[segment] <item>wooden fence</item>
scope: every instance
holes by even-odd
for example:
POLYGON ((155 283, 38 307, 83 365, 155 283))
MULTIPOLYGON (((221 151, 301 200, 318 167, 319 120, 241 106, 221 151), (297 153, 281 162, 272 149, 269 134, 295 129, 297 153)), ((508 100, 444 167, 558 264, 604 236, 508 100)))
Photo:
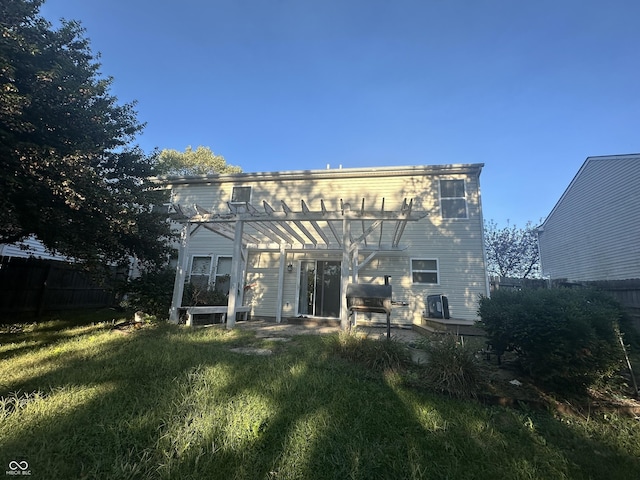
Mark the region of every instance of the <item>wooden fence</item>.
POLYGON ((640 279, 636 279, 609 281, 594 281, 574 283, 561 279, 551 281, 540 279, 520 279, 497 277, 490 277, 491 292, 500 289, 547 288, 552 287, 571 286, 569 287, 591 286, 609 292, 625 309, 630 316, 636 328, 640 331, 640 279))
POLYGON ((0 265, 0 322, 12 314, 32 314, 39 315, 47 311, 53 311, 112 306, 116 298, 114 287, 118 272, 113 271, 109 280, 104 284, 99 283, 73 265, 57 261, 28 258, 2 257, 0 265))
POLYGON ((504 289, 517 290, 533 288, 548 288, 548 282, 543 279, 523 279, 492 276, 489 277, 490 283, 490 288, 491 292, 500 289, 504 289))
POLYGON ((638 331, 640 331, 640 279, 631 279, 627 280, 607 281, 601 281, 585 282, 589 285, 607 291, 624 307, 638 331))

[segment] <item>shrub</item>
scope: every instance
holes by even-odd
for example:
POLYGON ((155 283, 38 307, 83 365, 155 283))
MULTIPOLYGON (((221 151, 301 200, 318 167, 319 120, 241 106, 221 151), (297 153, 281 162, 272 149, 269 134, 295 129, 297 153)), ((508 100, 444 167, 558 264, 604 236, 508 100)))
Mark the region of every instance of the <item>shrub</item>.
POLYGON ((212 287, 208 288, 204 288, 190 283, 185 285, 183 297, 183 305, 191 305, 195 306, 202 305, 228 305, 228 295, 212 287))
POLYGON ((475 397, 482 380, 481 369, 476 358, 474 349, 461 341, 454 335, 448 334, 440 338, 423 343, 423 348, 429 353, 429 360, 424 371, 424 377, 431 386, 437 390, 456 397, 475 397))
POLYGON ((128 281, 125 286, 126 300, 127 306, 134 310, 141 310, 148 314, 155 316, 158 319, 166 319, 171 305, 175 274, 175 270, 167 268, 159 271, 143 273, 140 277, 128 281))
POLYGON ((535 380, 560 392, 569 391, 581 391, 605 376, 612 374, 621 363, 622 353, 616 335, 617 324, 623 312, 620 307, 608 294, 590 289, 561 289, 509 291, 500 290, 494 293, 491 298, 482 297, 479 306, 480 324, 486 331, 490 342, 498 354, 508 351, 516 352, 521 368, 535 380))

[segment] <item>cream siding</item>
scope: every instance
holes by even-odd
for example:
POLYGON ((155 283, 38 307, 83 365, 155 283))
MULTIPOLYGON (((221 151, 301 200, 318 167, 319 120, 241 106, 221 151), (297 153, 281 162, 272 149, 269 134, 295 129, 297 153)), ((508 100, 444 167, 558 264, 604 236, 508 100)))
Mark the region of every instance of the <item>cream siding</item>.
POLYGON ((588 158, 544 223, 539 234, 539 242, 543 275, 556 279, 568 279, 573 281, 590 280, 621 280, 640 277, 640 196, 640 154, 626 156, 598 157, 588 158))
MULTIPOLYGON (((352 169, 290 173, 222 175, 213 179, 183 180, 172 185, 174 202, 183 205, 196 204, 214 213, 227 213, 233 186, 252 186, 252 204, 261 210, 265 199, 275 210, 282 211, 281 199, 294 211, 300 211, 302 199, 311 210, 320 210, 322 198, 328 211, 340 210, 340 200, 351 205, 352 210, 360 209, 364 197, 366 210, 381 210, 383 199, 385 211, 400 211, 404 199, 413 199, 413 209, 429 212, 429 216, 415 223, 408 222, 401 243, 407 250, 397 252, 379 252, 370 263, 359 270, 360 282, 382 283, 385 275, 392 275, 394 300, 409 303, 407 307, 394 307, 392 319, 395 323, 419 323, 425 308, 425 297, 430 294, 446 294, 449 298, 452 318, 475 319, 479 294, 487 294, 482 235, 482 220, 478 180, 480 165, 470 166, 400 167, 393 169, 352 169), (439 202, 439 183, 440 179, 465 179, 468 219, 442 219, 439 202), (410 258, 433 258, 439 261, 440 281, 438 285, 420 285, 412 283, 410 258)), ((247 262, 245 304, 252 305, 254 315, 274 317, 277 311, 279 251, 250 251, 247 262)), ((286 253, 285 266, 291 264, 294 270, 290 273, 284 268, 282 317, 297 315, 299 283, 299 262, 304 259, 342 260, 341 252, 313 251, 286 253)), ((191 238, 189 255, 231 255, 233 242, 202 229, 191 238)), ((391 244, 394 222, 388 221, 383 224, 383 243, 391 244)), ((351 223, 352 236, 356 237, 363 232, 362 222, 351 223)), ((366 238, 368 242, 378 244, 379 234, 379 228, 366 238)), ((339 248, 328 228, 323 228, 335 248, 339 248)), ((361 251, 358 261, 363 262, 368 254, 361 251)), ((365 222, 364 229, 372 223, 365 222)), ((309 231, 319 239, 314 230, 309 231)))

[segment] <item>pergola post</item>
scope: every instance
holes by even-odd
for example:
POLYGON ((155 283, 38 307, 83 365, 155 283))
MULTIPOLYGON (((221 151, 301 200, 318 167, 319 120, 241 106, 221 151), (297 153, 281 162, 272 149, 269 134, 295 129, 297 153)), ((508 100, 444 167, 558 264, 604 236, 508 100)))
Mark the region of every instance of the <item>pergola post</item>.
POLYGON ((242 220, 237 220, 235 225, 234 240, 234 245, 232 258, 230 282, 230 288, 228 298, 227 318, 226 327, 228 329, 234 328, 236 320, 237 303, 240 297, 238 293, 240 287, 242 260, 242 242, 244 223, 242 220))
POLYGON ((180 242, 178 248, 178 260, 174 282, 173 294, 171 306, 169 312, 169 321, 177 324, 179 320, 179 307, 181 306, 186 276, 186 272, 188 268, 188 248, 190 237, 190 223, 186 222, 182 227, 180 242))
POLYGON ((282 307, 283 299, 284 281, 284 277, 286 258, 286 250, 284 246, 281 246, 280 249, 279 270, 278 277, 278 290, 277 294, 276 317, 276 323, 281 323, 282 319, 282 307))
MULTIPOLYGON (((350 248, 350 221, 347 214, 343 216, 342 260, 341 265, 341 290, 340 295, 341 299, 340 303, 341 307, 340 311, 341 329, 345 331, 349 330, 350 325, 346 295, 347 288, 349 281, 350 248)), ((344 209, 346 214, 348 207, 344 209)))

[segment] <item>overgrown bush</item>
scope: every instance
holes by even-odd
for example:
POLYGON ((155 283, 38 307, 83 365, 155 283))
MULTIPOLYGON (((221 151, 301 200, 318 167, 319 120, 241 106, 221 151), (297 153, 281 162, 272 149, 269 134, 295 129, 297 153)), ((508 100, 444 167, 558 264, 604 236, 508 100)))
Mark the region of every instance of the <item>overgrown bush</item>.
POLYGON ((208 288, 204 288, 190 283, 185 285, 183 296, 183 305, 199 306, 200 305, 228 305, 228 295, 212 287, 208 288))
POLYGON ((464 343, 461 338, 448 334, 439 338, 424 342, 419 345, 429 353, 429 360, 424 370, 424 377, 431 386, 437 390, 455 397, 475 397, 482 382, 482 375, 480 366, 475 356, 476 350, 469 345, 464 343))
POLYGON ((410 362, 410 355, 405 345, 401 342, 393 338, 387 339, 386 336, 376 339, 361 335, 354 330, 347 332, 341 332, 335 336, 329 337, 333 351, 340 356, 351 361, 359 363, 373 370, 379 371, 390 370, 397 370, 406 365, 410 362))
POLYGON ((610 375, 620 366, 623 356, 616 332, 622 313, 621 307, 608 294, 592 289, 575 289, 561 288, 557 289, 512 291, 500 290, 494 293, 491 298, 482 297, 479 304, 480 325, 484 327, 493 348, 500 354, 509 351, 516 352, 521 368, 535 380, 560 392, 581 391, 605 376, 610 375))
POLYGON ((134 310, 141 310, 148 314, 156 317, 156 319, 167 319, 169 310, 171 303, 175 274, 175 270, 167 268, 159 271, 143 273, 140 277, 131 280, 127 282, 124 289, 126 294, 126 306, 134 310))

